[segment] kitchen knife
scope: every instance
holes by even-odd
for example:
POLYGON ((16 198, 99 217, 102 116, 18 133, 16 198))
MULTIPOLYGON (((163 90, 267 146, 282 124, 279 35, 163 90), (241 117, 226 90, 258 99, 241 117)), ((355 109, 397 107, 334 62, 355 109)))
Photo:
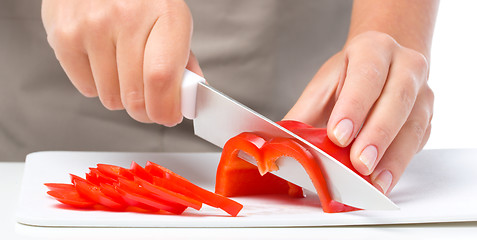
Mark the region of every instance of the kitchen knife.
MULTIPOLYGON (((260 135, 293 138, 303 144, 319 162, 326 180, 333 200, 358 208, 373 210, 390 210, 399 208, 391 200, 369 183, 325 152, 297 135, 211 87, 205 83, 205 79, 185 69, 182 86, 182 112, 185 117, 193 120, 195 134, 217 146, 222 148, 229 139, 243 132, 255 132, 260 135)), ((308 190, 317 193, 311 181, 302 166, 296 161, 288 157, 283 157, 277 160, 278 170, 272 173, 308 190)), ((239 157, 256 165, 256 161, 250 156, 243 152, 239 152, 239 157)))

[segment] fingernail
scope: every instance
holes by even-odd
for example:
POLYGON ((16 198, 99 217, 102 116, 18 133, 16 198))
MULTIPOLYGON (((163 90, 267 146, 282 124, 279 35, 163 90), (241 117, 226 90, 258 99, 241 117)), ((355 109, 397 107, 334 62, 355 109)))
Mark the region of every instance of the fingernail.
POLYGON ((353 131, 353 124, 351 120, 347 119, 343 119, 338 123, 333 132, 333 133, 335 137, 342 146, 346 145, 353 131))
POLYGON ((368 145, 361 153, 359 157, 359 160, 365 165, 368 170, 368 172, 371 172, 374 165, 377 159, 378 154, 377 149, 376 147, 372 145, 368 145))
POLYGON ((384 194, 386 194, 392 182, 392 179, 393 177, 390 171, 389 170, 385 170, 381 172, 375 180, 374 183, 378 185, 382 190, 384 194))

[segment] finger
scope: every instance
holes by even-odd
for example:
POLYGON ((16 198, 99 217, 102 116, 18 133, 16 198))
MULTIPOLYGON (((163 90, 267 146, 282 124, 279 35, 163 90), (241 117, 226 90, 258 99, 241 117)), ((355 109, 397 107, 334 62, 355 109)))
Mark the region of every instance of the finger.
POLYGON ((335 106, 331 114, 328 125, 328 135, 335 144, 342 146, 346 146, 353 140, 364 121, 368 113, 380 95, 387 77, 391 60, 391 50, 384 48, 379 48, 368 43, 364 43, 356 47, 350 47, 347 55, 348 63, 346 77, 335 106))
POLYGON ((110 110, 119 110, 124 108, 121 102, 117 68, 116 59, 115 46, 107 41, 96 40, 96 43, 91 43, 88 49, 89 58, 92 72, 100 100, 105 107, 110 110))
POLYGON ((117 48, 117 62, 121 101, 128 114, 134 119, 140 122, 147 123, 153 122, 149 118, 146 109, 144 93, 143 66, 145 47, 150 28, 152 28, 153 22, 150 25, 143 28, 132 28, 128 31, 123 31, 118 35, 117 48))
POLYGON ((151 31, 146 44, 144 59, 144 69, 146 109, 149 119, 157 123, 169 126, 175 125, 182 121, 180 97, 180 90, 183 73, 189 58, 190 46, 190 41, 192 29, 192 21, 189 10, 185 4, 180 4, 172 11, 174 14, 166 14, 159 17, 151 31))
POLYGON ((374 171, 371 175, 372 183, 385 194, 389 193, 396 184, 407 166, 417 151, 419 151, 423 142, 427 141, 428 135, 430 131, 430 120, 432 116, 433 95, 431 89, 427 89, 425 94, 420 95, 407 121, 403 126, 397 136, 389 147, 374 171))
POLYGON ((427 63, 423 57, 410 57, 415 52, 409 52, 405 51, 396 53, 395 59, 393 60, 392 65, 387 82, 382 92, 380 97, 368 115, 366 121, 363 126, 351 149, 351 160, 355 168, 361 173, 368 176, 373 170, 379 160, 400 130, 403 125, 406 121, 415 103, 418 93, 427 80, 427 63))
POLYGON ((97 90, 94 82, 89 60, 84 50, 74 46, 79 46, 80 44, 76 38, 69 33, 65 32, 57 32, 48 36, 48 40, 54 50, 56 57, 70 80, 80 93, 87 97, 97 97, 97 90))

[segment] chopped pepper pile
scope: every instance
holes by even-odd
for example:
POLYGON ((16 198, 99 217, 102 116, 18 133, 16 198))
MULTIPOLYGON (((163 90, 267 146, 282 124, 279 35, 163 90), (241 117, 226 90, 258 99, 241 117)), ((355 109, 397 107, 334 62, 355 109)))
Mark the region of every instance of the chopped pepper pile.
POLYGON ((70 174, 72 184, 50 183, 45 184, 49 189, 48 194, 64 204, 77 208, 89 208, 116 211, 127 211, 157 213, 181 214, 189 207, 197 210, 201 209, 203 203, 223 210, 232 216, 237 216, 243 206, 235 201, 197 186, 186 179, 166 168, 152 162, 147 162, 145 169, 133 161, 129 170, 118 166, 103 164, 97 164, 97 168, 91 168, 84 178, 70 174))

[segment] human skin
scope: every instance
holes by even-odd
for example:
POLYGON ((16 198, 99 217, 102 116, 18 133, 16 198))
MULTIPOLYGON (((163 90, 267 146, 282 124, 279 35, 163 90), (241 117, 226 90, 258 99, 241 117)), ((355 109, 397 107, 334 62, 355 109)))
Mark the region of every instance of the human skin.
MULTIPOLYGON (((366 175, 370 175, 374 185, 387 194, 395 185, 414 154, 422 148, 429 137, 433 103, 433 94, 427 83, 431 42, 438 2, 431 0, 414 1, 410 0, 391 1, 373 0, 355 0, 353 8, 351 24, 348 39, 342 50, 330 58, 317 72, 285 119, 294 119, 319 127, 327 127, 330 140, 341 146, 351 145, 351 160, 356 169, 366 175)), ((190 48, 192 32, 192 16, 186 4, 181 0, 127 0, 105 1, 88 0, 78 1, 43 0, 42 17, 49 43, 61 65, 75 87, 86 97, 98 97, 108 110, 125 109, 132 118, 141 122, 173 126, 181 122, 182 116, 180 109, 180 87, 184 67, 202 76, 198 62, 190 48)))
POLYGON ((190 50, 190 44, 192 33, 192 16, 186 4, 181 0, 139 0, 135 1, 127 0, 104 1, 88 0, 79 1, 46 0, 42 1, 42 18, 48 41, 61 65, 74 86, 86 97, 98 97, 108 110, 118 110, 125 109, 132 118, 140 122, 161 124, 167 126, 174 126, 182 121, 180 106, 180 89, 183 72, 186 67, 197 74, 202 75, 198 62, 190 50))
POLYGON ((427 82, 428 78, 431 42, 438 5, 438 1, 430 0, 419 1, 407 0, 393 1, 355 0, 354 2, 348 39, 342 50, 330 58, 319 70, 307 86, 297 102, 284 118, 299 120, 314 126, 327 127, 329 138, 336 144, 342 146, 351 145, 351 160, 355 168, 364 175, 370 175, 373 184, 384 193, 388 194, 398 181, 413 156, 423 148, 430 135, 434 96, 427 82))

